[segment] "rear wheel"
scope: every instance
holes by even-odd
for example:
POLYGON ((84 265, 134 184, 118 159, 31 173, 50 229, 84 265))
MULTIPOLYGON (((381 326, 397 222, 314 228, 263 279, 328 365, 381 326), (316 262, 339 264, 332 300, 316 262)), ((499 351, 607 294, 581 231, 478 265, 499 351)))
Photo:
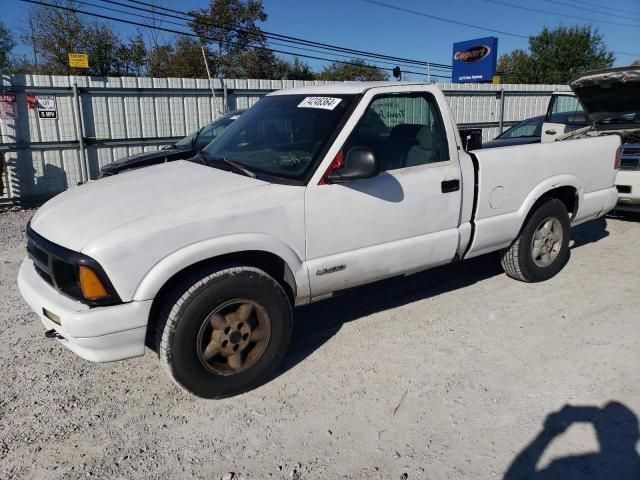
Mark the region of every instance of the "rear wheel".
POLYGON ((565 205, 557 199, 549 199, 538 207, 528 219, 525 225, 515 242, 507 249, 501 251, 501 263, 508 276, 521 281, 530 282, 537 282, 546 280, 556 275, 566 263, 570 233, 569 217, 565 205))
POLYGON ((222 398, 242 393, 256 387, 265 381, 284 357, 292 333, 292 317, 290 303, 281 286, 271 277, 263 271, 253 267, 237 266, 199 273, 187 279, 167 302, 161 316, 157 332, 158 350, 162 364, 169 375, 179 386, 196 395, 207 398, 222 398))

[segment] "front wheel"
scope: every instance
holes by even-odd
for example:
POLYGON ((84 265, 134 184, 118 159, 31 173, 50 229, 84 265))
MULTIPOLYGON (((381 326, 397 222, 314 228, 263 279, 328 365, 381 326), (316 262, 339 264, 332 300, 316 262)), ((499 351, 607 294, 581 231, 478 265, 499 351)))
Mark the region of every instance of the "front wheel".
POLYGON ((538 207, 528 219, 523 229, 513 244, 507 249, 501 251, 501 263, 507 275, 512 278, 526 282, 538 282, 546 280, 556 275, 562 268, 567 261, 570 227, 568 213, 564 204, 556 199, 549 199, 538 207))
POLYGON ((165 305, 157 332, 158 350, 161 361, 168 374, 179 386, 196 395, 206 398, 222 398, 242 393, 256 387, 265 381, 281 361, 286 352, 292 334, 292 314, 289 300, 281 286, 270 276, 260 269, 244 266, 202 271, 185 280, 165 305))

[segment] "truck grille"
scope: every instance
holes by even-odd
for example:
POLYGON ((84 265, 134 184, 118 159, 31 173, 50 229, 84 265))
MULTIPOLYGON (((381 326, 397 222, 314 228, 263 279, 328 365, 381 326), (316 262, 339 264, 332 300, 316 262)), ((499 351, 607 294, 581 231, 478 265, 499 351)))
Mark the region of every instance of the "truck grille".
POLYGON ((622 145, 622 154, 620 166, 620 170, 636 170, 640 169, 640 143, 635 145, 622 145))
POLYGON ((63 294, 67 296, 90 306, 109 305, 121 303, 120 299, 101 266, 93 259, 83 254, 65 248, 47 240, 37 233, 28 224, 27 229, 27 248, 28 254, 34 265, 36 271, 44 281, 63 294), (110 295, 102 299, 88 300, 84 298, 78 278, 78 271, 80 266, 85 266, 90 268, 97 274, 110 295))
MULTIPOLYGON (((47 241, 37 234, 29 227, 27 230, 27 249, 29 256, 33 262, 37 273, 49 284, 61 292, 75 299, 82 299, 81 289, 77 279, 77 264, 70 262, 74 255, 69 255, 69 258, 63 258, 58 254, 55 253, 51 243, 47 241)), ((60 247, 56 246, 58 251, 65 251, 60 247)))

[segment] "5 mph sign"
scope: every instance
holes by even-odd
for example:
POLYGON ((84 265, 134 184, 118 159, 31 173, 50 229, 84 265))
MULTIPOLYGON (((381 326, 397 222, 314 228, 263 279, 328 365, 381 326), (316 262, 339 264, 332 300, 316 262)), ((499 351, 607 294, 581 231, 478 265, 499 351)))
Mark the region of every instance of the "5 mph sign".
POLYGON ((57 109, 56 100, 55 96, 51 95, 40 95, 36 97, 37 101, 37 109, 39 118, 46 119, 57 119, 57 109))

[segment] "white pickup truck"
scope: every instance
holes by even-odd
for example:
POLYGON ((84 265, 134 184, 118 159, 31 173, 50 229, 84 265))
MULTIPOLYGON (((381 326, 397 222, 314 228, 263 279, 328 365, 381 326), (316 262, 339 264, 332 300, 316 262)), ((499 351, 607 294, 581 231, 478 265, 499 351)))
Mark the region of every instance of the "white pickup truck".
POLYGON ((356 286, 500 250, 504 270, 510 277, 531 283, 555 276, 566 261, 571 226, 602 216, 615 206, 617 195, 614 185, 620 142, 617 136, 466 152, 443 93, 433 85, 384 82, 335 84, 275 92, 265 97, 227 129, 195 159, 159 165, 111 177, 67 191, 48 202, 34 215, 27 229, 28 254, 19 271, 19 290, 47 328, 46 334, 89 361, 114 361, 142 355, 150 338, 170 378, 187 390, 202 397, 217 398, 238 394, 264 382, 285 355, 292 331, 292 307, 322 299, 356 286))

